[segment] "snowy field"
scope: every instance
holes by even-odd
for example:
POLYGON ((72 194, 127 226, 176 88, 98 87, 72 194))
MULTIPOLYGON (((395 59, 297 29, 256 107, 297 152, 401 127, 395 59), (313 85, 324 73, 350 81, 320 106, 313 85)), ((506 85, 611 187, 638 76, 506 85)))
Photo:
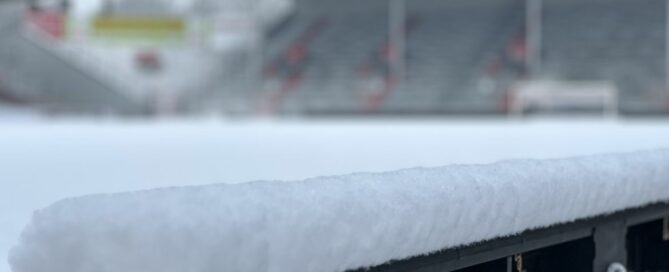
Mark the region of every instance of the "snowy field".
POLYGON ((34 120, 40 118, 40 114, 35 110, 29 108, 23 107, 4 104, 0 103, 0 126, 2 126, 2 123, 13 122, 24 122, 30 120, 34 120))
MULTIPOLYGON (((47 206, 60 199, 94 193, 106 193, 175 186, 220 183, 237 183, 256 180, 297 180, 316 176, 385 171, 421 166, 426 167, 454 164, 486 163, 515 158, 552 158, 664 148, 669 148, 669 122, 655 121, 464 121, 394 122, 389 121, 363 122, 226 122, 220 121, 143 123, 92 122, 82 121, 44 123, 37 121, 0 124, 0 169, 2 176, 0 187, 0 256, 18 241, 18 235, 29 220, 33 211, 47 206)), ((9 272, 8 266, 0 266, 0 272, 9 272)))

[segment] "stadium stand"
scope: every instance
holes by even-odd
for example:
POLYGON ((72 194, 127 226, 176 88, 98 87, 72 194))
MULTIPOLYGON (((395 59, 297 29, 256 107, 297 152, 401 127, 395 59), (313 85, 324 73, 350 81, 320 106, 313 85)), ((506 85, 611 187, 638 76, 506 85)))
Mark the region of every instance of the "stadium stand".
MULTIPOLYGON (((323 114, 398 114, 507 114, 516 81, 535 80, 613 82, 620 93, 620 113, 625 114, 665 113, 669 111, 669 96, 667 74, 666 2, 662 0, 635 1, 631 0, 543 0, 540 65, 537 71, 526 66, 530 49, 527 45, 526 20, 527 0, 448 0, 419 0, 405 1, 405 17, 399 24, 392 15, 392 0, 376 0, 356 1, 296 0, 293 11, 275 25, 266 28, 257 43, 221 57, 222 68, 211 84, 181 97, 180 105, 188 112, 198 112, 207 107, 225 112, 316 115, 323 114), (399 33, 407 39, 393 39, 399 33)), ((1 42, 27 50, 36 49, 36 53, 21 55, 4 52, 0 63, 9 67, 20 58, 23 63, 53 62, 29 71, 51 69, 60 73, 75 67, 52 56, 38 44, 16 45, 27 41, 8 37, 17 35, 18 22, 14 22, 1 42)), ((64 108, 93 103, 85 111, 102 107, 96 101, 111 99, 110 104, 144 109, 147 105, 130 105, 120 97, 106 97, 110 92, 100 91, 101 98, 87 97, 99 94, 88 92, 65 94, 47 90, 52 84, 41 85, 33 82, 32 77, 27 80, 37 92, 53 94, 48 100, 61 101, 64 108)), ((87 89, 110 89, 85 73, 74 71, 64 78, 80 80, 87 89)), ((58 89, 73 89, 69 85, 58 89)))
POLYGON ((408 73, 404 83, 385 105, 385 110, 404 112, 410 112, 418 106, 425 105, 428 112, 446 112, 450 111, 467 112, 481 111, 481 106, 490 110, 496 110, 498 97, 493 93, 485 94, 477 90, 477 80, 482 74, 485 65, 493 53, 502 51, 508 37, 523 25, 523 1, 501 1, 495 5, 454 7, 441 6, 433 1, 420 0, 410 4, 417 17, 422 18, 422 22, 408 41, 408 73), (481 102, 490 104, 480 105, 481 102))
MULTIPOLYGON (((389 38, 388 1, 372 1, 362 9, 358 4, 345 1, 334 4, 323 1, 298 1, 297 10, 290 24, 268 41, 267 59, 276 60, 289 40, 318 18, 327 18, 328 24, 307 48, 308 54, 300 64, 300 84, 291 84, 291 93, 274 100, 277 113, 293 113, 298 112, 314 114, 331 113, 357 114, 364 113, 402 114, 449 113, 463 114, 480 113, 502 113, 508 110, 507 94, 514 81, 524 79, 529 75, 526 66, 525 1, 507 0, 494 2, 484 1, 468 4, 457 1, 416 0, 407 2, 406 39, 406 72, 400 76, 394 72, 390 63, 398 48, 389 38)), ((658 0, 639 2, 626 0, 604 1, 599 0, 571 1, 546 0, 543 13, 542 52, 543 65, 536 77, 569 81, 580 80, 610 80, 621 90, 621 110, 625 113, 666 112, 667 100, 665 85, 665 2, 658 0)))
POLYGON ((299 13, 297 23, 304 22, 311 25, 314 20, 326 20, 327 22, 321 33, 308 44, 309 55, 303 64, 303 82, 297 86, 293 95, 286 97, 282 106, 285 111, 306 110, 330 110, 357 111, 362 106, 359 102, 363 100, 364 94, 360 92, 357 82, 358 68, 369 56, 386 38, 388 31, 388 19, 384 9, 370 9, 356 10, 354 5, 349 8, 342 8, 334 10, 328 10, 320 8, 307 8, 299 13))
POLYGON ((593 0, 583 1, 566 1, 546 0, 545 5, 544 36, 543 48, 544 62, 544 75, 566 80, 607 80, 615 82, 621 91, 622 110, 631 113, 642 111, 656 111, 664 108, 662 96, 666 98, 665 83, 666 73, 665 69, 666 23, 666 2, 659 0, 637 1, 626 1, 622 0, 610 1, 593 0))
MULTIPOLYGON (((290 26, 285 28, 286 35, 276 35, 284 40, 298 29, 306 29, 317 18, 327 18, 327 26, 322 29, 322 34, 309 44, 309 55, 300 65, 302 81, 289 96, 283 98, 279 112, 341 113, 429 113, 475 111, 499 112, 500 92, 483 94, 477 90, 478 78, 485 73, 484 67, 497 52, 502 52, 510 36, 522 29, 524 1, 507 0, 491 5, 445 5, 434 0, 418 0, 407 3, 408 15, 404 26, 407 39, 406 50, 406 72, 400 75, 390 67, 392 60, 397 57, 398 46, 389 39, 390 26, 387 1, 378 1, 363 8, 353 3, 342 2, 333 7, 324 8, 302 3, 290 26)), ((281 51, 275 48, 285 48, 285 42, 269 40, 268 59, 275 60, 281 51)))
POLYGON ((78 113, 137 115, 144 113, 140 106, 120 95, 106 84, 90 75, 87 71, 74 65, 68 60, 52 52, 48 46, 30 38, 22 32, 22 23, 24 11, 24 5, 20 2, 11 2, 2 6, 1 10, 3 14, 0 19, 0 74, 4 79, 5 92, 14 99, 35 105, 48 111, 78 113))

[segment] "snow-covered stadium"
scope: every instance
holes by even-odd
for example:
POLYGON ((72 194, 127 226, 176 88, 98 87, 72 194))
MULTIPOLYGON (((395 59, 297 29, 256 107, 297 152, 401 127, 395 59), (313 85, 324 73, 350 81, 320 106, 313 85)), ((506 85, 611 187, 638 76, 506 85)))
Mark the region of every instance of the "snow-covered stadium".
POLYGON ((281 272, 446 271, 469 272, 549 272, 558 271, 607 272, 669 272, 669 119, 669 23, 669 0, 0 0, 0 261, 0 272, 281 272))
POLYGON ((18 1, 3 0, 2 47, 0 54, 0 98, 7 102, 22 103, 50 112, 139 115, 169 113, 257 116, 271 114, 298 116, 333 115, 495 115, 542 111, 595 112, 605 111, 630 115, 657 115, 669 112, 667 10, 665 0, 566 0, 367 0, 363 2, 352 0, 257 0, 253 1, 173 0, 169 1, 73 0, 28 0, 30 8, 18 1))

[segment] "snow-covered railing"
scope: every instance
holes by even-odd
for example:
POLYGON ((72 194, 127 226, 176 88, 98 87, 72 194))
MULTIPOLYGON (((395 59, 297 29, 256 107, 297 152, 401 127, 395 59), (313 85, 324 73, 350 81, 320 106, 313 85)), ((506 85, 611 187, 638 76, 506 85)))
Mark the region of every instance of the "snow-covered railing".
POLYGON ((62 201, 35 213, 32 223, 25 229, 20 242, 12 251, 10 259, 14 272, 175 271, 340 271, 371 266, 516 234, 527 231, 669 201, 669 150, 654 151, 553 160, 516 160, 487 165, 459 165, 436 168, 423 168, 384 173, 368 173, 316 178, 297 182, 254 182, 236 185, 218 185, 178 188, 108 195, 96 195, 62 201))

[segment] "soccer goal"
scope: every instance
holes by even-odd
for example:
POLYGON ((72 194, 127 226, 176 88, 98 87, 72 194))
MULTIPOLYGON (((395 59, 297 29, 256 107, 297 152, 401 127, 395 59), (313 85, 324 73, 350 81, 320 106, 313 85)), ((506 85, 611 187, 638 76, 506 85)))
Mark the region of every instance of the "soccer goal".
POLYGON ((512 89, 510 95, 511 100, 509 113, 514 116, 523 116, 531 114, 601 114, 605 116, 618 116, 619 92, 615 84, 609 81, 524 81, 516 84, 512 89))

